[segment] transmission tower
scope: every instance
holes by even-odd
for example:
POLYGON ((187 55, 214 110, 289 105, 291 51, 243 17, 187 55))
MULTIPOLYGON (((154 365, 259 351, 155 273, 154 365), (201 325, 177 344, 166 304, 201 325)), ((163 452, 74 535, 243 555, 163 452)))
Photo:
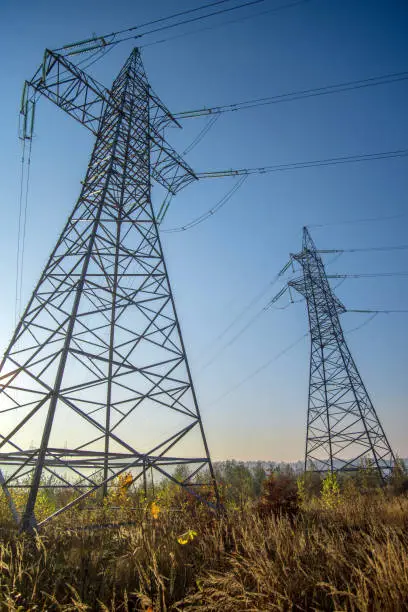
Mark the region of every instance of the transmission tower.
POLYGON ((288 283, 306 298, 308 312, 311 344, 305 463, 305 471, 355 471, 367 462, 377 469, 382 481, 389 475, 395 461, 394 455, 346 342, 338 316, 347 310, 331 290, 322 260, 307 228, 303 229, 303 250, 293 257, 302 267, 303 277, 288 283))
POLYGON ((163 138, 163 127, 176 121, 149 87, 138 49, 134 49, 109 91, 59 53, 47 51, 38 71, 25 87, 22 104, 23 138, 32 138, 34 107, 40 95, 48 98, 90 130, 96 138, 81 193, 34 290, 2 360, 0 374, 0 412, 3 430, 0 439, 0 481, 15 517, 24 530, 35 529, 100 489, 105 495, 120 474, 131 472, 134 483, 146 481, 147 470, 169 479, 216 508, 219 502, 216 483, 168 276, 151 197, 152 178, 173 194, 197 176, 163 138), (36 521, 36 500, 42 486, 58 489, 67 487, 71 495, 52 515, 36 521), (16 509, 13 502, 13 486, 26 491, 24 506, 16 509))

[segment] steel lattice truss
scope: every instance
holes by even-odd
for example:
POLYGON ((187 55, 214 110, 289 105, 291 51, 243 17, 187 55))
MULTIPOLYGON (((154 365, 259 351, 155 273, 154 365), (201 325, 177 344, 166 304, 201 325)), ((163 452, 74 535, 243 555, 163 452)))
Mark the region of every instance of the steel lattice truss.
MULTIPOLYGON (((46 50, 42 64, 30 81, 26 81, 21 102, 22 124, 22 137, 32 138, 36 102, 41 95, 47 98, 84 126, 98 138, 100 134, 100 122, 108 106, 116 114, 120 115, 122 111, 120 100, 113 89, 109 90, 66 58, 53 51, 46 50)), ((176 119, 153 92, 144 76, 145 94, 149 101, 149 125, 150 171, 152 178, 166 188, 170 193, 174 194, 192 181, 196 180, 197 176, 184 160, 166 141, 162 130, 170 124, 180 126, 176 119)), ((129 154, 137 154, 137 150, 133 149, 135 143, 129 143, 129 154)))
POLYGON ((309 390, 306 445, 305 470, 330 471, 354 471, 367 461, 376 467, 383 479, 389 474, 395 461, 394 455, 345 340, 339 317, 346 309, 330 288, 322 260, 308 231, 304 228, 302 253, 292 256, 302 267, 303 277, 288 284, 293 287, 305 297, 307 303, 311 341, 309 390))
MULTIPOLYGON (((134 50, 108 92, 62 58, 48 52, 31 88, 50 97, 59 95, 55 102, 93 130, 97 137, 79 198, 61 234, 20 321, 1 364, 0 411, 1 419, 0 456, 2 487, 9 499, 12 487, 30 488, 26 503, 21 513, 22 528, 42 525, 35 520, 35 506, 39 487, 68 487, 76 494, 56 515, 101 487, 105 493, 118 474, 130 471, 137 482, 150 468, 172 480, 176 467, 184 466, 183 488, 200 497, 200 474, 209 473, 215 501, 218 497, 212 467, 171 290, 150 195, 151 179, 159 177, 164 185, 175 188, 195 177, 186 164, 165 144, 156 126, 170 115, 156 97, 151 94, 138 49, 134 50)), ((32 94, 26 93, 22 108, 26 113, 32 94)))

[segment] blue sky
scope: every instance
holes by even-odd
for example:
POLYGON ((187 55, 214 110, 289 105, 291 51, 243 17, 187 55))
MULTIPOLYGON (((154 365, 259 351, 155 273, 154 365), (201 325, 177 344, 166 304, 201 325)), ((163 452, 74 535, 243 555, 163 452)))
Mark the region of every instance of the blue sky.
MULTIPOLYGON (((163 234, 163 244, 207 435, 214 458, 294 460, 303 456, 307 399, 309 344, 307 338, 233 392, 227 393, 307 331, 305 303, 295 304, 284 310, 266 311, 232 346, 218 352, 283 285, 277 283, 220 342, 215 339, 286 263, 290 252, 300 251, 302 226, 307 223, 319 248, 349 248, 407 244, 407 158, 299 170, 251 177, 224 208, 211 219, 187 232, 163 234), (352 221, 378 217, 393 218, 361 223, 352 221)), ((144 39, 143 59, 151 85, 173 112, 234 102, 407 70, 408 44, 406 36, 408 7, 404 0, 316 0, 202 32, 201 28, 246 15, 254 15, 291 2, 266 0, 264 4, 144 39), (159 44, 150 44, 164 38, 194 32, 159 44)), ((222 115, 207 136, 186 158, 196 171, 258 166, 407 148, 407 123, 408 81, 222 115)), ((35 72, 46 47, 51 48, 92 35, 106 33, 200 5, 200 1, 132 2, 128 0, 59 3, 22 1, 18 3, 4 1, 0 9, 2 64, 0 175, 0 270, 2 278, 2 309, 0 343, 5 348, 14 325, 19 176, 21 151, 17 135, 18 113, 23 82, 35 72)), ((93 142, 88 132, 43 99, 39 105, 33 149, 22 299, 24 304, 77 196, 93 142)), ((407 456, 407 314, 377 315, 370 323, 346 337, 392 445, 399 454, 407 456)), ((340 299, 350 308, 408 308, 407 277, 348 280, 337 289, 340 299)), ((233 186, 234 178, 200 181, 179 194, 173 201, 162 229, 186 223, 213 206, 233 186)), ((406 251, 396 252, 345 254, 327 267, 330 272, 408 271, 406 251)), ((96 78, 109 85, 132 49, 132 41, 119 46, 91 69, 96 78)), ((205 119, 185 119, 182 131, 171 130, 167 138, 181 153, 205 125, 205 119)), ((346 313, 342 318, 345 331, 359 326, 368 316, 346 313)), ((287 306, 285 298, 277 306, 287 306)))

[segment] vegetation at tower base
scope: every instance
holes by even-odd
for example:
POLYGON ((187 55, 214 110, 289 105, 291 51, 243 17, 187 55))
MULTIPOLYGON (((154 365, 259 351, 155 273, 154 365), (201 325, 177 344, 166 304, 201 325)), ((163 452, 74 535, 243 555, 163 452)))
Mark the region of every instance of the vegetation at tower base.
POLYGON ((0 587, 1 609, 18 611, 59 610, 144 611, 219 610, 234 612, 243 610, 374 610, 405 611, 408 594, 408 498, 406 494, 407 474, 403 468, 395 470, 386 487, 379 487, 364 467, 356 474, 323 477, 315 473, 296 475, 289 468, 265 475, 260 491, 249 482, 257 483, 260 471, 237 462, 228 462, 217 467, 226 514, 217 519, 204 504, 194 503, 180 488, 166 480, 149 488, 147 497, 130 489, 125 475, 116 482, 116 489, 106 501, 90 500, 69 517, 65 512, 33 538, 9 528, 8 507, 1 496, 0 587), (122 522, 121 528, 84 530, 91 513, 107 524, 122 522), (298 490, 295 507, 292 493, 298 490))

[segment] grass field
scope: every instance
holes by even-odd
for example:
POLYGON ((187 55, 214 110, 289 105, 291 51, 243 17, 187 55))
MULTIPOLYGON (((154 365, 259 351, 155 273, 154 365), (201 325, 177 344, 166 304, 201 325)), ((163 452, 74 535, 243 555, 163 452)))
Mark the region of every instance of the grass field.
POLYGON ((293 497, 293 478, 283 478, 283 486, 265 488, 262 500, 237 498, 234 502, 226 501, 226 514, 219 519, 204 507, 190 501, 175 505, 170 496, 155 503, 147 502, 136 509, 129 508, 131 497, 117 510, 106 508, 75 512, 52 523, 35 538, 20 535, 3 524, 0 551, 1 577, 1 610, 31 611, 46 610, 142 610, 157 611, 184 610, 223 611, 316 610, 397 611, 408 610, 408 497, 376 488, 361 492, 353 485, 340 490, 329 486, 319 495, 305 495, 301 486, 293 497), (137 523, 113 529, 80 530, 91 518, 100 523, 118 521, 137 523))

